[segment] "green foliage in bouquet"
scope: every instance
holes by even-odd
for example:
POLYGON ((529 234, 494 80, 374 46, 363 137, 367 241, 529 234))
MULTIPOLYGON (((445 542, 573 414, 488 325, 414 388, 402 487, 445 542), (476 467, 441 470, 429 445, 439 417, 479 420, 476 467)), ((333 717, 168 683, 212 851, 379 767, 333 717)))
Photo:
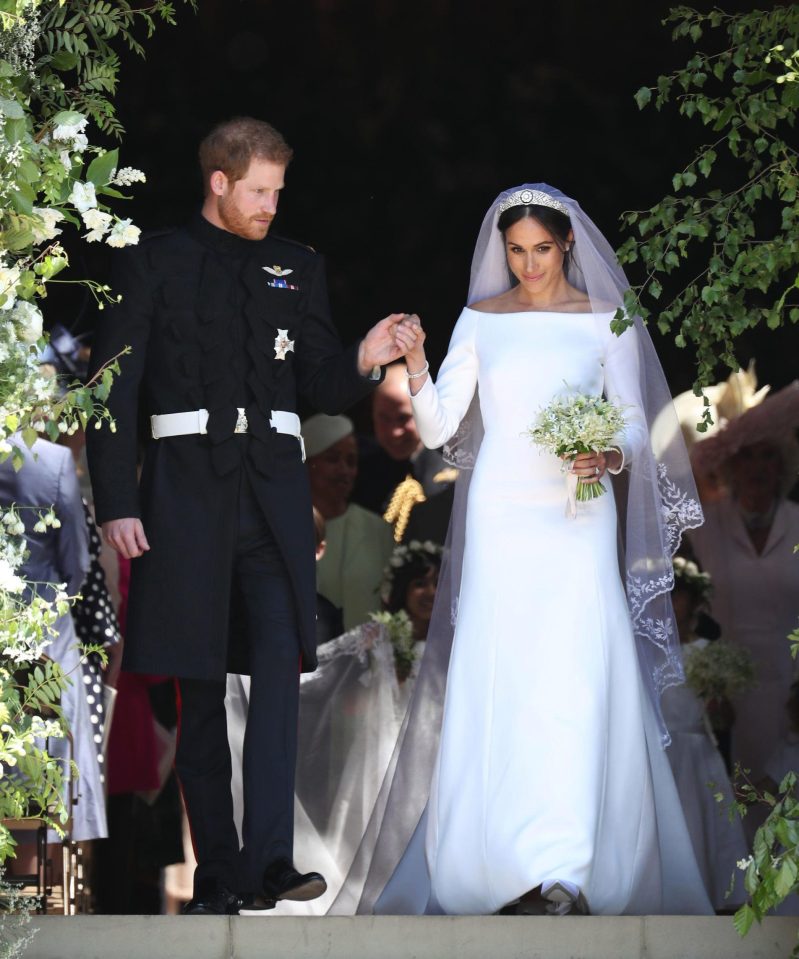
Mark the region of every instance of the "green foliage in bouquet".
POLYGON ((393 651, 397 676, 403 679, 409 675, 413 664, 416 658, 414 647, 413 626, 407 614, 403 609, 395 613, 384 611, 370 613, 370 620, 382 626, 385 630, 393 651))
POLYGON ((687 685, 703 700, 714 699, 729 699, 754 685, 755 680, 753 660, 749 651, 740 646, 720 640, 701 646, 694 646, 684 653, 684 666, 687 685))
MULTIPOLYGON (((683 5, 672 10, 665 23, 674 23, 674 41, 708 42, 710 53, 697 49, 683 68, 659 77, 655 86, 641 88, 635 97, 641 109, 652 103, 658 111, 674 103, 682 116, 702 123, 710 136, 673 178, 673 192, 647 210, 626 212, 621 220, 631 233, 618 252, 622 264, 642 263, 643 279, 629 292, 625 314, 655 319, 662 333, 672 332, 678 347, 694 346, 697 357, 696 390, 714 380, 719 359, 736 371, 740 366, 733 347, 736 335, 764 323, 771 329, 799 321, 799 155, 796 148, 795 117, 799 99, 799 5, 729 15, 718 9, 704 14, 683 5)), ((614 325, 620 331, 630 322, 620 310, 614 325)))

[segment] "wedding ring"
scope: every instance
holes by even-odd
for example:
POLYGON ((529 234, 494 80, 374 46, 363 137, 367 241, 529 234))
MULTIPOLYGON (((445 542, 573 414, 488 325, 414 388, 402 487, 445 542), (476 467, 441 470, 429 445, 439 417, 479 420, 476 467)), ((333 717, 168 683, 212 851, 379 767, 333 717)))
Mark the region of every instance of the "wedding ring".
POLYGON ((597 477, 600 473, 600 469, 598 465, 596 465, 595 468, 595 475, 597 475, 597 477))

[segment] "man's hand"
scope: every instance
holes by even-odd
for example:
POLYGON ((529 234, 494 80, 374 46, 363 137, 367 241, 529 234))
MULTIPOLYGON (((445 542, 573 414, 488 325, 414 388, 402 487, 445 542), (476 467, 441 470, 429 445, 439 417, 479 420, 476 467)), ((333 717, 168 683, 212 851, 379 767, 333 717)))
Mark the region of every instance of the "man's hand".
POLYGON ((146 551, 150 549, 141 521, 137 518, 123 518, 102 523, 102 531, 105 542, 127 559, 139 558, 146 551))
POLYGON ((408 345, 398 340, 396 335, 398 326, 403 320, 407 320, 410 315, 403 313, 394 313, 380 321, 369 331, 359 347, 358 360, 358 367, 360 374, 367 377, 375 366, 385 366, 404 356, 408 349, 408 345))

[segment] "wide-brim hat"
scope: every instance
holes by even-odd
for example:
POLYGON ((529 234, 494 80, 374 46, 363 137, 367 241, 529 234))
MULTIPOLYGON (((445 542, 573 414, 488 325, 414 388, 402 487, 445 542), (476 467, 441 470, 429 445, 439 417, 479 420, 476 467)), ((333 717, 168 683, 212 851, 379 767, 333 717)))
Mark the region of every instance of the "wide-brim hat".
POLYGON ((316 414, 303 421, 301 429, 307 457, 313 457, 323 452, 345 437, 355 432, 352 420, 343 415, 333 416, 322 414, 316 414))
POLYGON ((785 477, 782 485, 784 494, 794 485, 799 471, 799 442, 796 435, 799 428, 799 379, 781 390, 770 395, 738 416, 728 420, 711 435, 696 442, 691 452, 692 464, 698 475, 717 474, 724 469, 729 460, 745 447, 761 442, 769 442, 779 447, 783 456, 785 477))

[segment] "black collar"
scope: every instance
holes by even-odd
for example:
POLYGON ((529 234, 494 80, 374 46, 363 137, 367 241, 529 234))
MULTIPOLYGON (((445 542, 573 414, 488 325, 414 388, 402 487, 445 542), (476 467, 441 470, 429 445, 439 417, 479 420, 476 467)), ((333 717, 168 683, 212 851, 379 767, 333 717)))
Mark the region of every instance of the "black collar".
POLYGON ((210 223, 199 211, 191 220, 188 225, 190 232, 201 242, 206 246, 223 255, 239 259, 245 258, 253 254, 259 247, 262 241, 246 239, 210 223))

